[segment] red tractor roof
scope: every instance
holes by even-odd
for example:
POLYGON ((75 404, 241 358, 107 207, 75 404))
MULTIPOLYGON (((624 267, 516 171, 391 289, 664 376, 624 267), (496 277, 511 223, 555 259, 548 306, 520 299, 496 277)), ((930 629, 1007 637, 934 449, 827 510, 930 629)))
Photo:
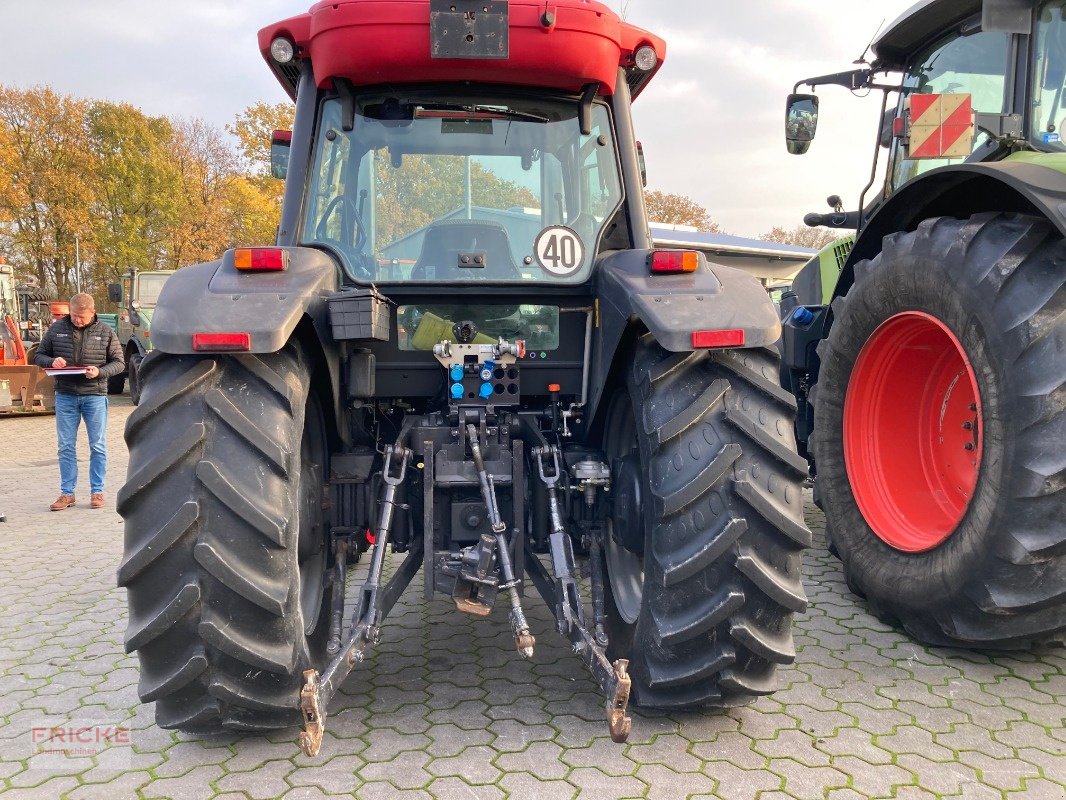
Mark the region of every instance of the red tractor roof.
POLYGON ((590 0, 512 0, 509 4, 509 51, 507 59, 434 58, 431 54, 431 0, 326 0, 315 5, 308 12, 263 28, 258 35, 260 51, 288 93, 294 98, 302 58, 312 61, 317 86, 328 87, 334 78, 344 78, 356 85, 471 81, 558 89, 576 93, 588 84, 598 82, 602 95, 614 93, 619 66, 626 70, 627 80, 635 96, 650 80, 665 58, 666 42, 648 32, 624 22, 607 6, 590 0), (295 46, 296 60, 281 66, 270 56, 270 44, 278 36, 288 38, 295 46), (645 44, 655 48, 659 64, 646 73, 633 65, 635 51, 645 44))

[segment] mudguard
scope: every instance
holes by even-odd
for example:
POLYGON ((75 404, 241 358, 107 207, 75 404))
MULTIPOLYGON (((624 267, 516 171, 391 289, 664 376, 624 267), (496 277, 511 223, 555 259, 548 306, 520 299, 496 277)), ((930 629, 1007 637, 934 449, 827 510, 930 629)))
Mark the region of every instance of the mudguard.
POLYGON ((182 268, 168 279, 159 296, 151 326, 151 337, 157 351, 174 354, 193 354, 192 335, 196 333, 250 333, 252 354, 280 352, 305 317, 310 320, 327 366, 335 400, 340 397, 340 349, 332 337, 325 297, 338 289, 338 268, 333 259, 324 252, 311 248, 288 247, 289 263, 286 270, 274 272, 241 272, 234 267, 232 250, 226 252, 221 260, 182 268))
POLYGON ((675 352, 693 351, 691 336, 695 330, 742 329, 745 335, 745 347, 773 346, 781 334, 781 324, 773 302, 759 281, 743 271, 709 262, 700 253, 698 270, 694 273, 654 275, 649 273, 648 260, 650 249, 610 253, 601 258, 597 268, 597 296, 600 322, 593 362, 591 408, 597 408, 607 384, 615 353, 627 329, 641 322, 665 349, 675 352))
POLYGON ((233 266, 233 250, 226 252, 221 260, 182 268, 169 278, 161 291, 152 323, 152 339, 157 349, 174 354, 193 354, 192 333, 248 332, 251 337, 251 353, 271 353, 281 350, 304 315, 309 316, 324 343, 330 341, 328 315, 324 297, 337 289, 337 266, 326 253, 310 248, 282 248, 290 254, 287 270, 274 272, 240 272, 233 266))
POLYGON ((981 212, 1014 212, 1043 215, 1066 237, 1066 154, 1018 154, 1002 161, 987 163, 966 163, 933 169, 909 181, 880 206, 862 230, 843 270, 835 292, 836 297, 847 293, 854 279, 854 265, 859 261, 875 257, 881 250, 883 237, 895 232, 915 230, 923 219, 944 216, 964 219, 981 212))

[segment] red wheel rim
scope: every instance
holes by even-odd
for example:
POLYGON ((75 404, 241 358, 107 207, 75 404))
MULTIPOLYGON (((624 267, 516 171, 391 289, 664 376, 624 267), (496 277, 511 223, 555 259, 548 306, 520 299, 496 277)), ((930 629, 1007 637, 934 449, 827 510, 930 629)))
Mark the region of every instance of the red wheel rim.
POLYGON ((974 371, 958 338, 943 323, 929 314, 913 311, 895 314, 876 329, 860 351, 847 389, 844 406, 844 453, 846 470, 859 510, 875 534, 885 543, 903 552, 920 553, 934 548, 950 538, 967 511, 978 480, 982 449, 980 396, 974 371))

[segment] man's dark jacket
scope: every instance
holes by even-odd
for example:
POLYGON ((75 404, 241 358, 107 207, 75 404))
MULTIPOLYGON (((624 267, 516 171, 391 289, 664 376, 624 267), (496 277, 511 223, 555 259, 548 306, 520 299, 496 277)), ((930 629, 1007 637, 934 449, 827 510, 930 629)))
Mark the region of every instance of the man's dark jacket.
POLYGON ((95 366, 99 368, 99 376, 93 380, 82 376, 56 376, 56 393, 79 395, 107 395, 107 379, 121 374, 126 369, 121 345, 113 329, 94 315, 92 322, 83 328, 74 327, 69 315, 55 321, 42 338, 36 353, 35 362, 40 367, 51 367, 54 360, 60 357, 64 358, 69 366, 95 366))

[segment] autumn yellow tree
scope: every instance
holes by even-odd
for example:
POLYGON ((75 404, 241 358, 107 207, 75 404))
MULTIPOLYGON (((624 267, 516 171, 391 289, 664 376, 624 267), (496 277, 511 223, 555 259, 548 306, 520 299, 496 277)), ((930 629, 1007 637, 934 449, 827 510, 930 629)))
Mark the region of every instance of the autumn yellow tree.
POLYGON ((85 179, 94 172, 95 158, 89 147, 86 119, 89 104, 75 98, 58 94, 48 88, 36 88, 24 91, 0 86, 0 123, 4 144, 0 151, 0 203, 0 239, 10 261, 31 270, 41 286, 54 286, 61 296, 72 294, 77 283, 76 250, 80 249, 83 260, 91 260, 95 245, 91 220, 94 197, 91 182, 85 179))
POLYGON ((245 215, 239 227, 248 235, 269 237, 256 240, 260 244, 273 241, 280 218, 280 212, 284 183, 271 175, 270 166, 271 137, 274 130, 292 130, 295 109, 292 103, 271 104, 260 102, 247 107, 226 129, 236 139, 238 152, 244 163, 244 182, 239 186, 231 187, 234 200, 245 215))
POLYGON ((816 249, 820 249, 829 243, 849 233, 849 231, 822 227, 811 227, 800 225, 788 230, 777 225, 759 238, 767 241, 816 249))
POLYGON ((96 245, 91 271, 95 283, 102 285, 115 280, 131 268, 142 270, 161 267, 167 260, 171 232, 180 223, 182 190, 172 151, 174 131, 169 119, 149 117, 131 105, 96 102, 87 113, 90 148, 94 155, 95 168, 91 187, 95 196, 93 219, 96 245))
POLYGON ((720 232, 720 228, 711 218, 708 210, 687 196, 659 191, 650 191, 645 193, 645 200, 650 220, 654 223, 689 225, 706 232, 720 232))
POLYGON ((239 152, 249 166, 251 175, 270 175, 270 147, 273 130, 291 130, 294 122, 295 106, 290 102, 274 104, 259 102, 248 107, 236 117, 234 123, 226 126, 226 130, 237 139, 239 152))

